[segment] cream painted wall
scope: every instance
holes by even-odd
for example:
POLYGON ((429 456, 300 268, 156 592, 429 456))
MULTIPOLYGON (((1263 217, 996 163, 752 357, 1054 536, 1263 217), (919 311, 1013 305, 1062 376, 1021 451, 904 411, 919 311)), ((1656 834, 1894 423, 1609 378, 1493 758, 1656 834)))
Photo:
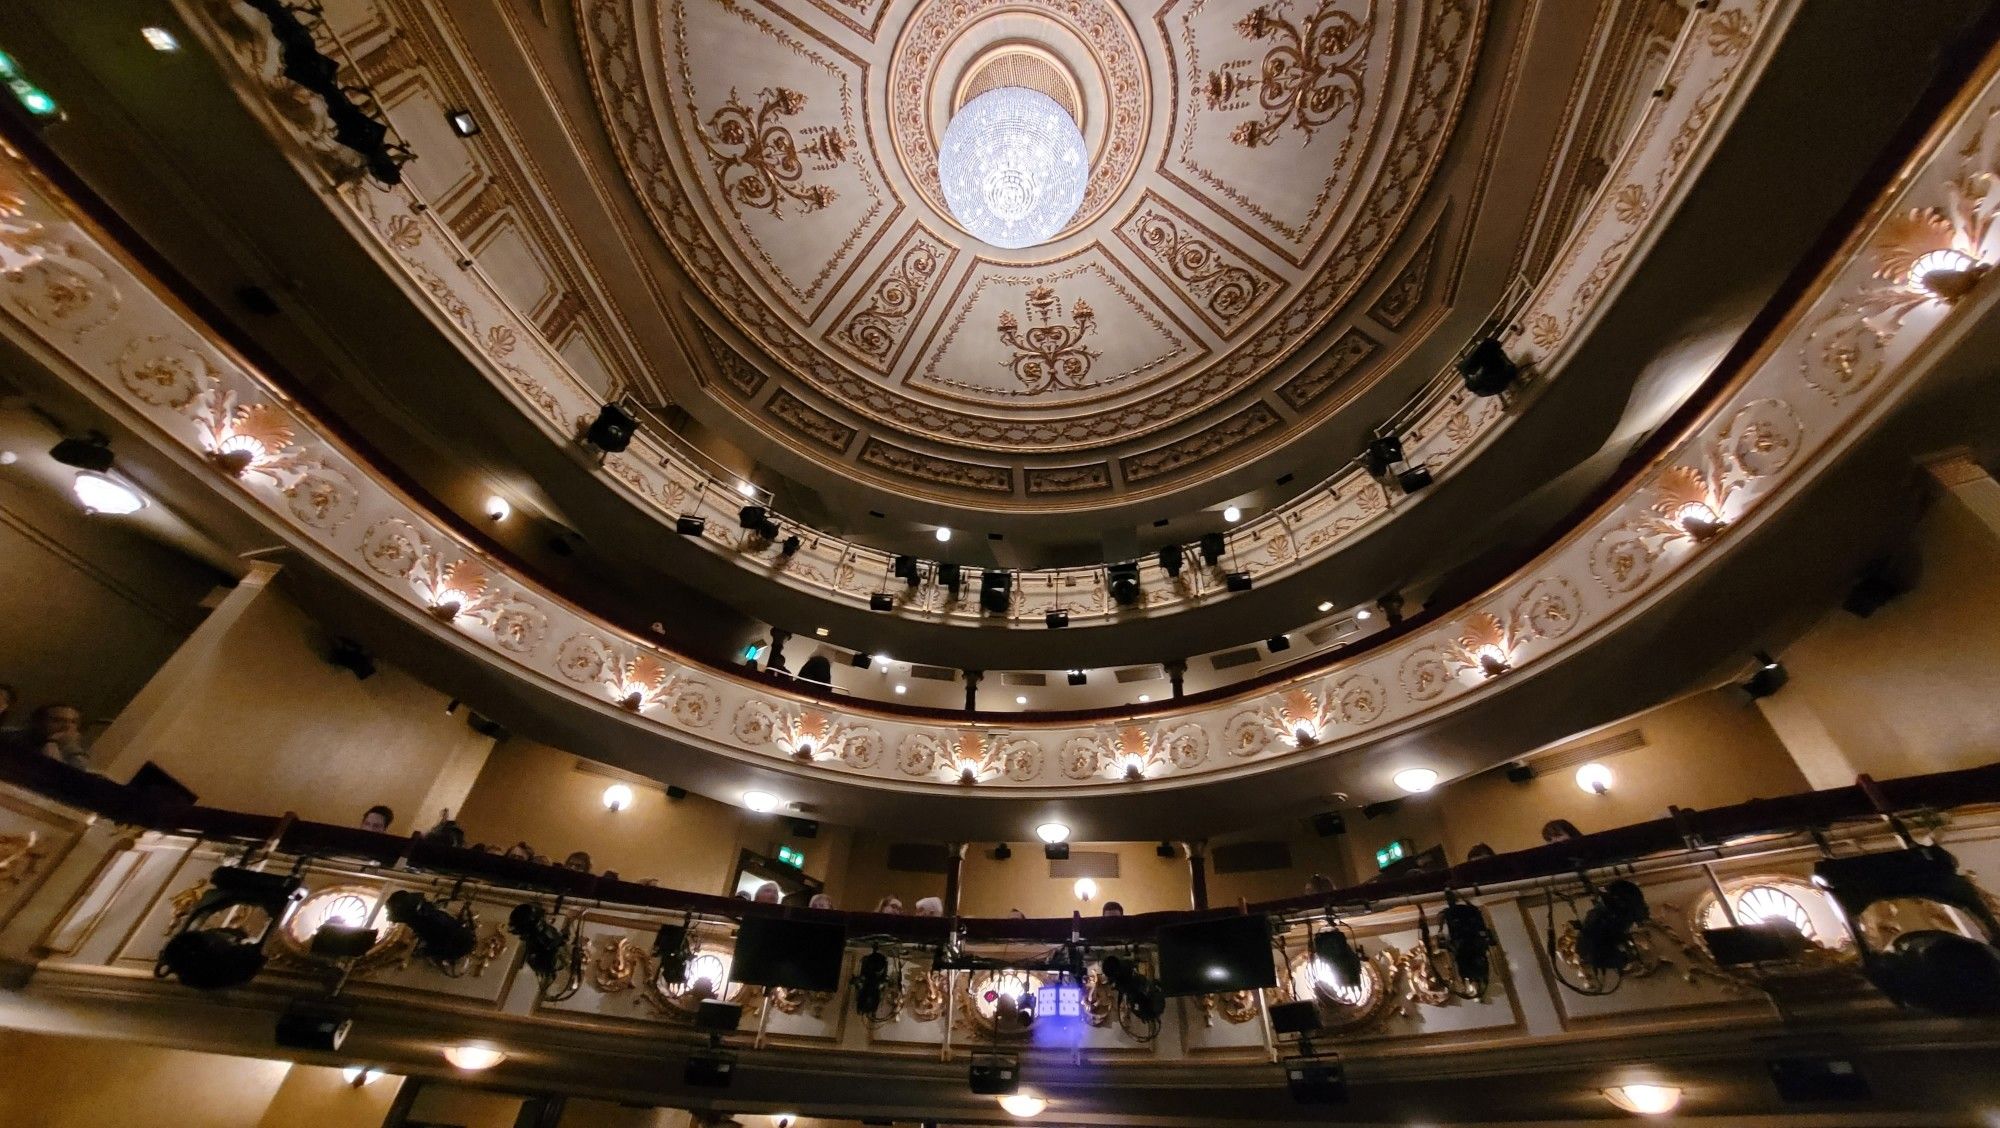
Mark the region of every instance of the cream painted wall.
POLYGON ((522 839, 558 862, 572 850, 587 850, 597 871, 614 870, 629 881, 655 877, 665 886, 701 892, 724 892, 743 848, 773 857, 780 842, 805 852, 805 873, 827 882, 829 894, 840 898, 839 880, 847 871, 848 831, 824 825, 816 839, 793 838, 786 819, 760 815, 695 795, 671 801, 660 788, 634 784, 635 800, 631 808, 613 813, 602 807, 602 793, 616 778, 577 769, 577 756, 527 740, 513 737, 494 748, 458 815, 471 840, 505 846, 522 839))
MULTIPOLYGON (((1549 819, 1566 818, 1585 834, 1666 816, 1669 805, 1704 808, 1806 791, 1805 779, 1755 707, 1735 688, 1723 688, 1677 700, 1618 725, 1550 747, 1545 755, 1636 726, 1643 732, 1647 746, 1603 759, 1616 779, 1608 795, 1591 795, 1575 785, 1573 771, 1556 772, 1516 785, 1499 769, 1444 786, 1423 805, 1438 809, 1447 857, 1458 862, 1472 845, 1482 840, 1501 853, 1541 845, 1541 828, 1549 819)), ((1440 840, 1417 841, 1420 849, 1440 840)))
POLYGON ((27 710, 52 701, 74 701, 92 723, 106 721, 122 708, 202 618, 199 600, 224 577, 204 565, 128 531, 114 520, 87 517, 73 506, 0 473, 0 599, 0 681, 18 686, 22 699, 9 724, 24 721, 27 710))
POLYGON ((356 823, 368 806, 384 802, 398 814, 393 830, 406 832, 431 826, 439 811, 423 809, 447 769, 469 776, 465 760, 481 758, 493 742, 468 728, 464 713, 446 715, 446 696, 384 662, 364 681, 325 661, 325 633, 275 584, 257 597, 219 642, 214 655, 174 689, 184 704, 141 753, 192 787, 208 805, 258 812, 295 811, 304 818, 336 823, 356 823))
POLYGON ((1836 609, 1781 654, 1791 681, 1774 700, 1809 706, 1855 770, 1886 778, 1982 765, 2000 758, 2000 543, 1969 509, 1948 496, 1933 506, 1916 528, 1922 567, 1917 586, 1864 620, 1836 609))

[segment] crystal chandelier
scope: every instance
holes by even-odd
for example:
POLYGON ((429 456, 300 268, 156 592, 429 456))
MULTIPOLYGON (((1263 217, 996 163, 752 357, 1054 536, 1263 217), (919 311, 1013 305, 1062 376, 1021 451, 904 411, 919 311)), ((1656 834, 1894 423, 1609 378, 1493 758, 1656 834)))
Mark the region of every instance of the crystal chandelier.
POLYGON ((967 102, 949 122, 940 151, 939 170, 945 199, 954 218, 973 235, 994 246, 1010 249, 1033 247, 1056 236, 1080 207, 1088 177, 1088 160, 1084 139, 1074 119, 1054 99, 1038 91, 1019 87, 1001 87, 981 94, 967 102))

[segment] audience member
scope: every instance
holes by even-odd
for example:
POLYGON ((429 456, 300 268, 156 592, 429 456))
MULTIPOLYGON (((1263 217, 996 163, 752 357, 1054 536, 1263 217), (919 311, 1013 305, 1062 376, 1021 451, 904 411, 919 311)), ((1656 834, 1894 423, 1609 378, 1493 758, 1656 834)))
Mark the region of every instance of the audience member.
POLYGON ((0 731, 0 749, 17 754, 42 754, 80 769, 88 769, 88 756, 82 744, 82 714, 75 705, 54 703, 43 705, 32 712, 28 726, 0 731))
POLYGON ((917 900, 914 905, 914 915, 920 917, 943 917, 943 903, 940 897, 927 896, 917 900))
POLYGON ((385 805, 378 804, 367 809, 362 817, 360 825, 364 829, 379 832, 387 832, 393 823, 394 815, 392 809, 385 805))
POLYGON ((1121 917, 1125 914, 1121 903, 1114 901, 1108 901, 1103 904, 1101 915, 1105 917, 1121 917))
POLYGON ((554 865, 552 858, 546 854, 536 853, 530 860, 536 865, 550 866, 554 865))
POLYGON ((807 904, 810 909, 831 910, 835 907, 829 896, 824 893, 814 893, 807 904))
POLYGON ((1009 910, 1009 918, 1014 919, 1027 919, 1025 912, 1017 908, 1013 908, 1009 910))
POLYGON ((767 882, 757 887, 752 898, 754 903, 771 904, 781 903, 782 897, 782 891, 775 883, 767 882))
POLYGON ((752 900, 750 894, 746 891, 738 889, 734 894, 735 898, 743 900, 747 902, 752 900))
POLYGON ((1545 843, 1550 843, 1575 840, 1583 837, 1574 824, 1564 819, 1553 819, 1546 823, 1542 829, 1542 838, 1545 843))
POLYGON ((1466 857, 1467 862, 1495 856, 1497 852, 1489 845, 1482 842, 1473 845, 1468 851, 1466 857))
POLYGON ((440 811, 440 820, 425 833, 425 839, 430 842, 453 847, 465 847, 467 839, 465 831, 450 817, 450 813, 447 809, 440 811))
POLYGON ((574 851, 563 861, 563 867, 570 870, 583 873, 591 873, 591 859, 586 851, 574 851))
POLYGON ((903 904, 896 895, 890 894, 881 898, 874 910, 877 914, 898 915, 903 914, 903 904))
POLYGON ((532 861, 535 856, 532 846, 524 841, 518 841, 503 852, 506 858, 524 861, 532 861))
POLYGON ((1327 875, 1320 873, 1313 873, 1309 878, 1304 889, 1305 895, 1324 895, 1334 893, 1336 888, 1334 882, 1327 875))

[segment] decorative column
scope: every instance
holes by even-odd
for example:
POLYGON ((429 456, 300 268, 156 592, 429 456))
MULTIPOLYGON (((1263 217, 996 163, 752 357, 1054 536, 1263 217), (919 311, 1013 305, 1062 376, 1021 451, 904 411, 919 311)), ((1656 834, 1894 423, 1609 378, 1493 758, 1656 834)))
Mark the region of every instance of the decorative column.
POLYGON ((1186 658, 1175 658, 1164 661, 1163 666, 1170 680, 1172 698, 1179 699, 1184 696, 1184 681, 1187 668, 1186 658))
POLYGON ((1206 866, 1206 841, 1191 841, 1182 844, 1188 859, 1190 879, 1191 907, 1196 911, 1205 911, 1209 906, 1206 866))
POLYGON ((983 676, 983 671, 974 669, 965 669, 963 673, 965 688, 965 711, 969 713, 976 711, 976 698, 978 686, 983 676))
POLYGON ((966 843, 954 843, 947 846, 948 856, 945 893, 943 897, 944 915, 948 918, 958 917, 962 890, 962 865, 967 847, 966 843))
POLYGON ((783 656, 783 647, 793 633, 783 629, 774 627, 770 630, 770 646, 766 664, 767 671, 786 672, 787 666, 783 656))

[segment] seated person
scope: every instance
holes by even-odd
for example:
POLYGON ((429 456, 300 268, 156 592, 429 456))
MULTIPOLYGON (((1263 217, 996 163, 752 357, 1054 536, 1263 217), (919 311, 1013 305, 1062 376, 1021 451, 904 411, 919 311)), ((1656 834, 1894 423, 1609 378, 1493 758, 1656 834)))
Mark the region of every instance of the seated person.
POLYGON ((532 846, 524 841, 518 841, 503 852, 506 858, 524 861, 533 861, 535 854, 532 846))
POLYGON ((1121 903, 1116 901, 1108 901, 1103 904, 1101 915, 1105 917, 1121 917, 1125 914, 1121 903))
POLYGON ((814 909, 831 910, 835 907, 829 896, 823 893, 815 893, 808 902, 808 907, 814 909))
POLYGON ((1496 851, 1488 844, 1481 842, 1473 845, 1468 851, 1466 857, 1467 862, 1496 856, 1496 851))
POLYGON ((914 915, 921 917, 940 917, 944 916, 942 899, 934 896, 928 896, 916 900, 914 907, 914 915))
POLYGON ((570 870, 583 873, 591 873, 591 858, 587 852, 579 850, 573 852, 564 859, 563 867, 570 870))
POLYGON ((782 899, 782 891, 775 883, 767 882, 758 886, 752 898, 754 903, 771 904, 779 904, 782 899))
POLYGON ((449 810, 440 811, 440 820, 425 833, 425 839, 430 842, 451 847, 462 847, 466 845, 467 837, 463 829, 449 816, 449 810))
POLYGON ((1553 819, 1546 823, 1542 829, 1542 837, 1545 844, 1579 839, 1583 836, 1574 824, 1564 819, 1553 819))
POLYGON ((394 821, 394 814, 391 808, 385 805, 378 804, 367 809, 362 817, 360 824, 363 829, 379 832, 387 832, 394 821))
POLYGON ((80 769, 89 769, 88 756, 82 744, 82 714, 75 705, 52 703, 34 709, 27 727, 0 731, 0 750, 22 754, 41 754, 80 769))
POLYGON ((898 896, 892 894, 881 897, 874 911, 879 914, 894 915, 901 915, 904 910, 902 902, 898 896))

